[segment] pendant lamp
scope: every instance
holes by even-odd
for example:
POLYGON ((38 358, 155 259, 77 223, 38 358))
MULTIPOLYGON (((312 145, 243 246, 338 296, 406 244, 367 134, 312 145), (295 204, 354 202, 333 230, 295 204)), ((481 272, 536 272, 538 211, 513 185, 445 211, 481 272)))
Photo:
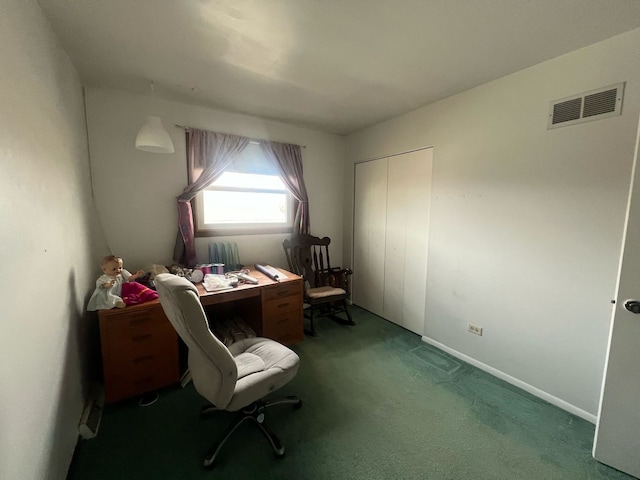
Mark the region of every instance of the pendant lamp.
MULTIPOLYGON (((174 153, 175 151, 173 143, 168 133, 163 125, 160 117, 153 115, 148 115, 146 124, 139 130, 136 138, 135 145, 137 149, 149 152, 158 153, 174 153)), ((151 90, 153 95, 153 89, 154 85, 151 81, 151 90)))
POLYGON ((175 151, 172 141, 168 133, 165 129, 159 116, 148 115, 147 122, 139 131, 137 135, 135 145, 137 149, 149 152, 160 153, 174 153, 175 151))

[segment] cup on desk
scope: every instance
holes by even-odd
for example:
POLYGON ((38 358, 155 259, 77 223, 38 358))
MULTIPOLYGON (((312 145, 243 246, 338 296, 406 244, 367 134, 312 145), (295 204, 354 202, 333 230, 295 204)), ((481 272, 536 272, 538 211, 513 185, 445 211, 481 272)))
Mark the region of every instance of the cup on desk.
POLYGON ((211 265, 205 264, 199 264, 201 265, 196 265, 194 268, 194 270, 199 270, 202 272, 203 276, 207 274, 211 274, 212 272, 211 265))
POLYGON ((212 272, 211 273, 222 275, 224 274, 224 265, 226 264, 220 263, 213 263, 215 264, 211 264, 211 268, 212 272))

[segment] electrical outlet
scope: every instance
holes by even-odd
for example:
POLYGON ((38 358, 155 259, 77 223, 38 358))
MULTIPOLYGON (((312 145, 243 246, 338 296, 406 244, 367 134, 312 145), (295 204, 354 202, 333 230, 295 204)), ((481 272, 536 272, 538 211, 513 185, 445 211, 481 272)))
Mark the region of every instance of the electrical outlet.
POLYGON ((469 323, 468 326, 468 332, 481 336, 483 335, 483 331, 482 327, 477 326, 469 323))

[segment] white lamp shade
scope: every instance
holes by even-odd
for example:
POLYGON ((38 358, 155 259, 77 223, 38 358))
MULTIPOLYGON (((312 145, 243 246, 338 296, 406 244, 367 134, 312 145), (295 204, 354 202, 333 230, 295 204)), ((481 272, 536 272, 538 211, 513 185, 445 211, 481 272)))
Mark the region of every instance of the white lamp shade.
POLYGON ((175 151, 172 141, 168 133, 163 126, 160 117, 151 115, 147 117, 147 122, 138 132, 135 144, 136 148, 145 151, 157 153, 174 153, 175 151))

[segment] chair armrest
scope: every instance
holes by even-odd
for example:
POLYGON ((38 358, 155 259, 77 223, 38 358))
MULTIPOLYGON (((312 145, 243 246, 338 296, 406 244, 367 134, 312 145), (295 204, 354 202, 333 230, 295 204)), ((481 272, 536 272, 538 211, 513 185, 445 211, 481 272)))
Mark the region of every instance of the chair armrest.
POLYGON ((348 294, 349 290, 349 276, 353 273, 351 269, 347 268, 339 267, 334 267, 329 270, 325 270, 321 272, 321 277, 324 278, 323 284, 331 286, 337 288, 343 288, 348 294))
POLYGON ((346 267, 335 267, 331 269, 331 272, 335 272, 341 274, 347 275, 351 275, 354 273, 353 272, 350 268, 346 267))

